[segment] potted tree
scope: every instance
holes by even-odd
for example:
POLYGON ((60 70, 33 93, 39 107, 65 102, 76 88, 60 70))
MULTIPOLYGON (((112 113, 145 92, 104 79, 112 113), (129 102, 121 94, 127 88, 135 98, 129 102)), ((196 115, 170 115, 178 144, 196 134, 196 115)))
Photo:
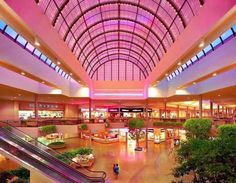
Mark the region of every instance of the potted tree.
POLYGON ((130 119, 128 124, 129 130, 129 134, 131 138, 131 139, 136 140, 136 146, 135 150, 138 151, 142 151, 142 147, 139 147, 139 139, 144 135, 144 131, 143 133, 142 129, 144 126, 144 120, 142 119, 137 118, 133 118, 131 119, 130 119))

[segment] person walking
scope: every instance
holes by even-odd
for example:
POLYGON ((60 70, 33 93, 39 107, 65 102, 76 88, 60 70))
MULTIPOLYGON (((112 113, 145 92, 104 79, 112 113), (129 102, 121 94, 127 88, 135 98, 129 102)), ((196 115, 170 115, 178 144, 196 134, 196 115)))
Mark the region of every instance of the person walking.
POLYGON ((120 172, 120 168, 118 164, 114 164, 113 169, 114 175, 115 173, 115 175, 117 179, 120 172))

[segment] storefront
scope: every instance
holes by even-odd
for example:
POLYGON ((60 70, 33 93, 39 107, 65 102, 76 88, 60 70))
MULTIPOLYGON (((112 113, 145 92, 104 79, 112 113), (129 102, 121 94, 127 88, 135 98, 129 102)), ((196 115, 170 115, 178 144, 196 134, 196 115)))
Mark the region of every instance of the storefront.
MULTIPOLYGON (((38 117, 41 118, 59 118, 64 117, 64 113, 65 107, 63 104, 59 104, 43 103, 39 103, 37 109, 38 107, 38 117)), ((26 120, 28 119, 35 118, 35 104, 33 103, 25 102, 21 102, 19 105, 19 110, 18 115, 19 113, 19 118, 22 119, 26 120)))

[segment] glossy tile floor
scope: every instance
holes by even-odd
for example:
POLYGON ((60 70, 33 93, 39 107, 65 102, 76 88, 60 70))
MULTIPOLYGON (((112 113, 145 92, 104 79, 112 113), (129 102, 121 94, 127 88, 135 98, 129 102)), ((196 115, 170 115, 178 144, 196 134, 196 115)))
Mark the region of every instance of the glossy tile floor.
MULTIPOLYGON (((172 141, 171 140, 158 144, 154 144, 153 142, 149 142, 147 151, 135 152, 132 145, 127 145, 123 142, 119 142, 110 144, 102 144, 95 142, 90 143, 92 148, 93 148, 96 160, 94 166, 93 164, 92 170, 104 170, 107 174, 107 182, 112 182, 119 183, 117 182, 126 183, 171 183, 174 178, 171 174, 171 170, 174 166, 175 163, 173 153, 171 153, 172 141), (112 168, 114 163, 118 163, 120 166, 120 174, 117 179, 113 174, 112 168)), ((63 151, 83 146, 88 146, 90 145, 88 140, 84 140, 77 138, 67 139, 67 148, 60 151, 63 151)), ((186 182, 189 182, 187 177, 185 178, 186 182)), ((145 146, 144 142, 141 146, 145 146)))

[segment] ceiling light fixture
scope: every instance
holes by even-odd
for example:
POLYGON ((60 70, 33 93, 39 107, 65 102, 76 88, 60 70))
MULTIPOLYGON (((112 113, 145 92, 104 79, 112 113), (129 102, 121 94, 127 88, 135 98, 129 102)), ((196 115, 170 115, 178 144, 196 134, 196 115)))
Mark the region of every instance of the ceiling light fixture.
POLYGON ((222 95, 218 94, 219 97, 222 95))
POLYGON ((168 76, 168 73, 166 73, 165 76, 168 76))
POLYGON ((179 61, 177 65, 179 66, 183 63, 180 62, 179 61))
POLYGON ((68 74, 71 76, 74 74, 70 73, 68 74))
POLYGON ((45 82, 43 81, 40 83, 45 84, 45 82))
POLYGON ((217 73, 213 73, 212 75, 213 77, 217 75, 217 73))
POLYGON ((24 77, 25 73, 26 72, 21 72, 21 76, 22 74, 24 77))
POLYGON ((59 61, 57 61, 57 65, 60 65, 62 63, 59 61))
POLYGON ((194 85, 196 85, 196 82, 193 82, 194 85))
POLYGON ((199 45, 200 48, 204 47, 205 44, 203 40, 199 45))
POLYGON ((40 46, 40 44, 36 39, 34 43, 35 45, 36 46, 40 46))

